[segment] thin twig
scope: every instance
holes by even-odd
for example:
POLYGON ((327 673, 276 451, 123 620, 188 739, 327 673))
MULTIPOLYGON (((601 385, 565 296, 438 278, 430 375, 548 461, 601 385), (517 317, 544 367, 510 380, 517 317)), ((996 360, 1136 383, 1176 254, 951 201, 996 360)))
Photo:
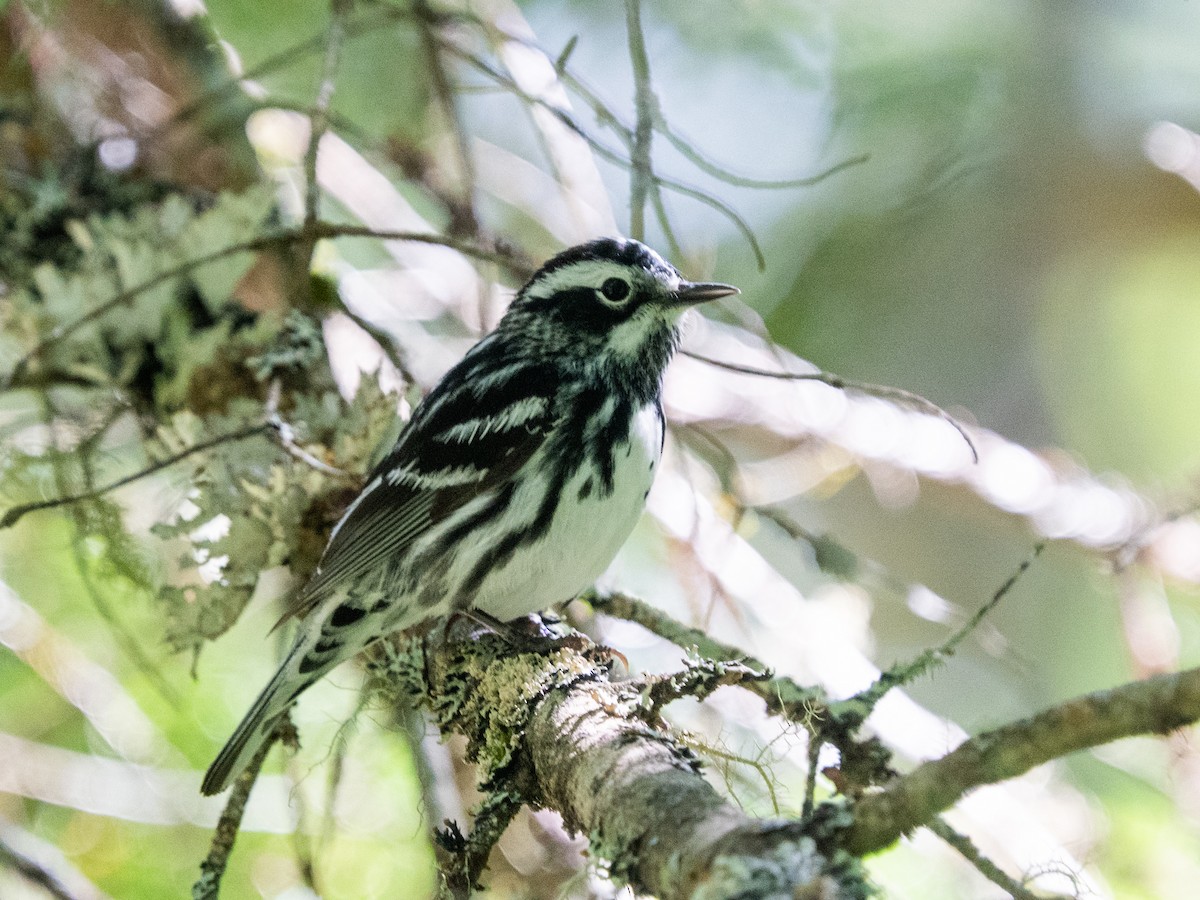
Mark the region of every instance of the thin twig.
MULTIPOLYGON (((577 122, 569 112, 541 98, 530 94, 508 77, 477 55, 449 41, 445 41, 446 49, 465 61, 527 104, 534 105, 546 110, 556 117, 561 123, 583 139, 597 156, 615 165, 628 169, 632 166, 631 161, 598 140, 586 129, 577 122)), ((660 187, 691 198, 715 210, 731 222, 747 242, 755 256, 757 267, 762 271, 765 267, 765 256, 756 236, 745 219, 727 204, 700 189, 674 179, 655 174, 653 178, 660 187)))
POLYGON ((862 154, 840 161, 813 175, 789 179, 759 179, 738 175, 706 158, 687 141, 670 128, 665 117, 660 114, 655 119, 655 129, 689 161, 706 173, 733 186, 760 189, 786 189, 812 186, 845 170, 866 163, 870 158, 870 154, 862 154))
POLYGON ((0 387, 6 389, 18 384, 28 365, 48 349, 104 315, 162 284, 202 266, 240 252, 259 250, 273 243, 263 238, 258 238, 237 243, 172 267, 118 293, 72 321, 56 327, 36 345, 19 358, 11 372, 0 387))
POLYGON ((625 0, 626 21, 629 52, 634 76, 636 120, 631 149, 630 236, 638 240, 645 240, 645 207, 651 184, 654 178, 651 154, 653 131, 655 99, 651 86, 649 64, 641 22, 640 0, 625 0))
POLYGON ((325 48, 321 79, 310 120, 310 137, 304 160, 304 170, 306 187, 304 224, 309 227, 318 221, 320 193, 317 176, 317 159, 321 140, 329 126, 328 114, 336 85, 336 76, 340 61, 342 48, 346 35, 346 20, 352 8, 353 0, 330 0, 330 20, 325 37, 325 48))
POLYGON ((274 735, 267 739, 256 753, 245 770, 239 774, 233 783, 232 791, 216 827, 208 855, 201 865, 199 877, 192 887, 192 900, 216 900, 219 894, 221 881, 240 828, 247 801, 265 758, 277 739, 274 735))
MULTIPOLYGON (((176 111, 173 116, 147 133, 146 139, 154 138, 184 124, 201 112, 208 106, 241 89, 246 83, 251 82, 296 63, 325 46, 327 42, 326 34, 321 32, 266 59, 257 65, 205 92, 176 111)), ((408 11, 394 6, 387 6, 381 15, 369 19, 365 17, 346 24, 345 33, 348 38, 357 37, 394 24, 396 20, 413 17, 408 11)), ((449 16, 458 14, 445 13, 449 16)))
POLYGON ((136 472, 94 489, 12 507, 0 519, 0 530, 13 526, 28 513, 91 500, 136 481, 154 474, 193 455, 223 444, 271 432, 276 426, 270 422, 255 424, 199 443, 136 472))
POLYGON ((681 244, 670 221, 662 193, 656 182, 652 184, 650 197, 652 206, 657 220, 666 240, 668 250, 673 259, 681 259, 684 255, 681 244))
POLYGON ((955 804, 967 792, 982 785, 997 783, 1020 775, 1041 764, 1082 750, 1134 735, 1164 734, 1200 720, 1200 668, 1159 675, 1080 697, 969 739, 946 756, 924 764, 856 801, 853 821, 842 845, 854 855, 863 855, 885 848, 917 826, 928 823, 935 815, 955 804))
MULTIPOLYGON (((769 667, 739 648, 717 641, 701 630, 684 625, 653 606, 627 594, 593 592, 583 596, 597 611, 635 623, 683 648, 694 648, 699 655, 713 661, 736 661, 752 670, 765 673, 769 667)), ((803 726, 812 734, 816 731, 816 722, 826 714, 827 700, 820 688, 805 688, 787 677, 773 676, 768 679, 742 681, 739 686, 762 699, 770 712, 803 726)))
MULTIPOLYGON (((653 128, 700 170, 733 186, 763 189, 783 189, 812 186, 847 169, 868 162, 870 154, 863 154, 843 160, 814 175, 789 179, 762 179, 739 175, 711 161, 670 127, 656 100, 651 107, 653 118, 653 128)), ((631 148, 633 144, 633 130, 624 124, 593 89, 564 66, 557 69, 565 85, 588 104, 601 123, 607 125, 631 148)))
POLYGON ((951 414, 923 396, 900 388, 856 381, 821 371, 805 373, 781 372, 718 360, 690 350, 682 350, 683 354, 698 361, 729 371, 752 376, 795 381, 814 381, 842 390, 852 390, 881 399, 892 400, 909 405, 920 411, 936 416, 951 425, 960 435, 969 448, 974 462, 979 463, 979 456, 976 446, 963 425, 951 414))
POLYGON ((942 817, 936 816, 928 824, 928 828, 967 859, 983 876, 1009 894, 1015 900, 1038 900, 1037 896, 1007 874, 979 850, 969 837, 955 830, 942 817))
MULTIPOLYGON (((500 247, 481 247, 472 242, 447 235, 442 235, 430 232, 395 231, 378 230, 363 226, 345 225, 326 222, 317 222, 312 230, 318 238, 359 237, 420 243, 443 246, 479 260, 494 263, 519 276, 527 276, 532 273, 527 269, 526 264, 511 251, 500 247)), ((280 236, 292 240, 298 240, 302 235, 303 229, 280 236)))
POLYGON ((952 656, 959 644, 976 629, 981 622, 1013 588, 1024 574, 1039 557, 1045 546, 1045 542, 1039 542, 1030 554, 1005 581, 992 597, 975 612, 957 632, 939 646, 925 651, 910 662, 887 670, 870 686, 852 697, 833 705, 835 717, 841 717, 843 713, 853 710, 851 715, 863 721, 880 699, 894 687, 908 683, 927 672, 935 665, 952 656))
POLYGON ((462 180, 460 197, 450 210, 454 219, 452 233, 476 230, 477 218, 475 211, 476 173, 473 155, 470 151, 468 132, 456 99, 456 91, 443 57, 443 47, 437 37, 442 20, 426 0, 415 0, 413 8, 417 16, 418 27, 433 91, 451 132, 456 160, 462 180))

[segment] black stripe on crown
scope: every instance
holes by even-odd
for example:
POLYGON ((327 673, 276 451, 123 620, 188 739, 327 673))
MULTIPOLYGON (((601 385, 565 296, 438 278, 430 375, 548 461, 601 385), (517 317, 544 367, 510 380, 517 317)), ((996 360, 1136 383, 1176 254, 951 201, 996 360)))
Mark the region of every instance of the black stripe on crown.
POLYGON ((629 266, 638 266, 657 276, 675 274, 674 269, 649 247, 635 240, 618 238, 600 238, 572 247, 554 256, 543 265, 524 288, 527 288, 540 278, 567 266, 584 261, 610 261, 629 266))

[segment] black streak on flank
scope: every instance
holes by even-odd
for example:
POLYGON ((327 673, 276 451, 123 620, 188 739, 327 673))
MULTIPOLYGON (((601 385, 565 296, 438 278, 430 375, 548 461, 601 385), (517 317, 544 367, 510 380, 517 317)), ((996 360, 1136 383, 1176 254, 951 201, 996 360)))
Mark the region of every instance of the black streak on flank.
POLYGON ((334 628, 344 628, 360 620, 366 613, 365 609, 354 607, 344 604, 335 609, 330 620, 330 625, 334 628))
POLYGON ((629 431, 632 419, 632 405, 627 398, 622 397, 618 400, 611 416, 597 431, 591 450, 593 457, 597 462, 601 484, 599 494, 602 498, 610 496, 614 489, 615 449, 629 440, 629 431))
MULTIPOLYGON (((549 479, 545 496, 532 522, 512 530, 497 541, 491 549, 480 558, 463 585, 463 593, 469 596, 478 590, 488 573, 504 565, 521 546, 535 543, 549 532, 565 486, 579 470, 589 452, 584 443, 587 422, 602 409, 605 396, 603 391, 595 389, 581 392, 569 420, 556 430, 552 439, 555 444, 547 454, 547 458, 554 461, 555 467, 549 479)), ((511 482, 489 507, 499 501, 499 508, 493 512, 486 508, 476 517, 490 519, 501 514, 511 501, 511 496, 503 497, 504 492, 511 493, 511 482)), ((447 544, 452 545, 479 523, 466 520, 446 537, 447 544)), ((605 454, 610 470, 612 465, 611 452, 605 454)))

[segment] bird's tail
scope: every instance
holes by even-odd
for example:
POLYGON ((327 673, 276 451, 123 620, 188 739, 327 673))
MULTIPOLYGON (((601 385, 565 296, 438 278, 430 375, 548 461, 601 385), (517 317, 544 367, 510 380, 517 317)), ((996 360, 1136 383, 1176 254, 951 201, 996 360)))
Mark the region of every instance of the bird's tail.
POLYGON ((299 642, 285 659, 244 717, 205 774, 200 791, 205 795, 213 795, 222 791, 243 771, 266 741, 272 736, 280 719, 298 695, 322 675, 322 671, 303 673, 299 671, 298 663, 302 656, 299 642))

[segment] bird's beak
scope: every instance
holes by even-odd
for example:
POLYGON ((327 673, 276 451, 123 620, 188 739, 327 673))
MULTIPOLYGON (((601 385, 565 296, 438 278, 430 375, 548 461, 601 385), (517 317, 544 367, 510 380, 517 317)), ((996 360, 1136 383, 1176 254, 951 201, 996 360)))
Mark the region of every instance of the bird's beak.
POLYGON ((720 283, 695 283, 682 281, 669 302, 670 306, 689 306, 705 302, 722 297, 741 293, 740 289, 731 285, 720 283))

